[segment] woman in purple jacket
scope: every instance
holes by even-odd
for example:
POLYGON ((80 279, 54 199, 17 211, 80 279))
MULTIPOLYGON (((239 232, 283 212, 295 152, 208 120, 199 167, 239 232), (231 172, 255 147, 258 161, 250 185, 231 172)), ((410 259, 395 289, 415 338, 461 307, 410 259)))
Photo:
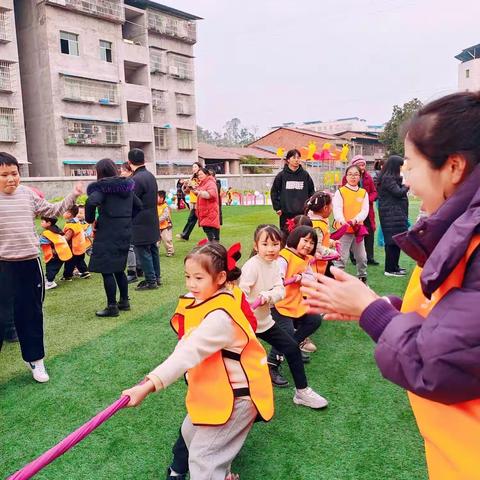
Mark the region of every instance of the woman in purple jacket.
POLYGON ((412 192, 422 200, 421 209, 429 214, 409 231, 394 237, 399 247, 417 263, 404 298, 380 297, 357 279, 337 269, 331 269, 335 279, 319 276, 318 283, 304 282, 304 291, 309 297, 308 303, 313 311, 327 312, 326 319, 360 320, 360 325, 376 343, 375 359, 383 377, 406 389, 421 433, 424 438, 430 480, 450 480, 480 478, 480 326, 479 308, 480 301, 480 93, 464 92, 444 97, 423 107, 405 127, 406 181, 412 192))

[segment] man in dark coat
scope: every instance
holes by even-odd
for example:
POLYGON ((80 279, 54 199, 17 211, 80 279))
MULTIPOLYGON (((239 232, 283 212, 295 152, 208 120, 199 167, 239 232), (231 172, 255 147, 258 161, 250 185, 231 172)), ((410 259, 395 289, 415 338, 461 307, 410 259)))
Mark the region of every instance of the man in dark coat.
POLYGON ((143 205, 143 209, 134 219, 132 233, 132 242, 134 246, 137 259, 141 264, 145 279, 137 285, 136 290, 148 290, 158 288, 161 284, 161 278, 159 254, 157 243, 160 237, 159 222, 157 211, 157 183, 153 174, 146 169, 145 164, 144 154, 141 149, 135 148, 128 153, 128 160, 133 172, 132 177, 135 183, 135 193, 141 201, 143 205))

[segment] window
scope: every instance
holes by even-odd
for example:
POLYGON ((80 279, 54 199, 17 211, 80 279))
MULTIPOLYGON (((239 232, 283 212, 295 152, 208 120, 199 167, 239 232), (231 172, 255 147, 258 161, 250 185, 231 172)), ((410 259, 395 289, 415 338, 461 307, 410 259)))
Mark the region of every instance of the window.
POLYGON ((12 108, 6 108, 0 107, 0 142, 16 142, 17 140, 15 118, 15 110, 12 108))
POLYGON ((100 56, 101 60, 106 61, 104 62, 112 63, 112 42, 101 40, 100 41, 100 56))
POLYGON ((79 52, 78 35, 76 34, 60 31, 60 41, 61 53, 65 54, 78 56, 79 52))
POLYGON ((168 129, 164 128, 154 127, 154 132, 155 148, 159 150, 164 150, 168 149, 168 129))
POLYGON ((175 55, 171 55, 171 61, 169 69, 169 74, 174 77, 182 79, 191 80, 193 77, 191 62, 191 58, 187 57, 175 55))
POLYGON ((77 146, 122 146, 122 128, 119 124, 85 120, 81 120, 65 119, 64 128, 65 128, 64 139, 66 145, 77 146))
POLYGON ((99 103, 102 105, 118 105, 117 84, 76 77, 63 76, 63 89, 64 87, 63 99, 71 101, 93 103, 99 103))
POLYGON ((470 70, 468 69, 467 68, 465 74, 466 72, 466 78, 470 78, 470 70))
POLYGON ((6 9, 2 8, 0 10, 0 41, 5 42, 9 41, 10 39, 10 20, 9 13, 6 9))
POLYGON ((179 115, 187 115, 187 116, 192 114, 191 101, 191 97, 188 95, 180 94, 176 94, 176 113, 179 115))
POLYGON ((11 77, 11 64, 8 62, 4 61, 0 61, 0 90, 3 91, 11 91, 12 86, 11 77))
POLYGON ((166 73, 167 70, 166 51, 158 49, 152 48, 150 50, 150 69, 151 73, 166 73))
POLYGON ((167 100, 166 93, 165 91, 157 90, 152 90, 152 107, 154 112, 165 112, 167 109, 167 100))
POLYGON ((178 149, 181 150, 192 150, 194 149, 193 140, 193 131, 189 130, 179 129, 177 129, 177 139, 178 149))

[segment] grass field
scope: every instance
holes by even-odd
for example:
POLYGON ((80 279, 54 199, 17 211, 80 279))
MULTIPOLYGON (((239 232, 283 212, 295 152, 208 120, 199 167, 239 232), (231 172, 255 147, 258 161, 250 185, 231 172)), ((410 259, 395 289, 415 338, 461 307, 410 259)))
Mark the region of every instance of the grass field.
MULTIPOLYGON (((118 397, 122 389, 134 384, 169 354, 176 342, 168 322, 179 294, 184 293, 183 256, 203 236, 198 228, 189 242, 175 242, 176 257, 166 258, 162 249, 161 265, 164 286, 155 291, 139 292, 131 291, 132 310, 112 319, 97 319, 93 312, 106 304, 100 276, 59 285, 57 289, 48 291, 44 309, 47 353, 46 363, 51 379, 46 385, 35 383, 21 361, 18 344, 6 344, 0 355, 0 478, 4 478, 52 446, 118 397)), ((382 379, 373 360, 373 342, 353 323, 325 322, 313 338, 319 349, 306 369, 310 384, 330 400, 330 408, 319 412, 295 406, 292 401, 294 388, 275 390, 276 416, 269 424, 256 424, 234 465, 242 479, 395 480, 427 479, 424 463, 423 447, 404 391, 382 379)), ((140 408, 121 411, 79 445, 37 475, 37 479, 163 479, 171 457, 171 448, 185 413, 184 400, 185 384, 179 381, 166 391, 150 396, 140 408)), ((270 207, 226 207, 224 211, 224 224, 221 235, 225 245, 241 240, 245 259, 250 255, 252 230, 257 224, 277 221, 270 207)), ((369 284, 380 294, 392 293, 402 295, 408 279, 384 278, 383 266, 369 268, 369 284)), ((174 232, 178 234, 186 219, 186 212, 174 212, 174 232)), ((413 263, 402 255, 401 264, 411 272, 413 263)), ((377 259, 383 263, 383 249, 378 248, 377 259)), ((419 207, 413 203, 411 210, 414 219, 419 207)))

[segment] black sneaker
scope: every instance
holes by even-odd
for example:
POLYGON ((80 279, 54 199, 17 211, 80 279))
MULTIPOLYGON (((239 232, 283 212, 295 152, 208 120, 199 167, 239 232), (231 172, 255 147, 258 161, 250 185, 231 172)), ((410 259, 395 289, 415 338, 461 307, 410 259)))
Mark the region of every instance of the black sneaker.
POLYGON ((156 278, 156 282, 157 286, 162 286, 163 284, 162 280, 160 279, 162 278, 158 278, 157 280, 156 278))
POLYGON ((289 386, 289 383, 281 374, 278 366, 270 364, 268 364, 271 380, 273 385, 280 388, 284 388, 289 386))
POLYGON ((128 298, 124 299, 120 298, 120 299, 118 303, 118 309, 122 311, 129 311, 130 309, 130 303, 128 298))
POLYGON ((73 281, 73 277, 63 277, 62 276, 61 281, 69 282, 72 282, 73 281))
POLYGON ((378 266, 379 264, 380 263, 373 259, 367 261, 367 264, 373 266, 378 266))
POLYGON ((84 272, 79 275, 82 279, 90 278, 91 276, 90 272, 86 271, 88 272, 84 272))
POLYGON ((119 315, 119 308, 117 304, 110 304, 104 309, 96 312, 96 316, 101 317, 118 317, 119 315))
POLYGON ((365 284, 367 284, 367 277, 363 276, 364 277, 359 277, 359 281, 360 280, 365 284))
POLYGON ((168 466, 166 474, 167 473, 166 479, 169 480, 187 480, 187 474, 180 474, 172 475, 172 471, 170 467, 169 468, 168 466))
POLYGON ((146 290, 151 290, 158 289, 158 286, 156 282, 148 282, 144 280, 140 282, 139 283, 135 288, 135 290, 139 291, 146 290))

